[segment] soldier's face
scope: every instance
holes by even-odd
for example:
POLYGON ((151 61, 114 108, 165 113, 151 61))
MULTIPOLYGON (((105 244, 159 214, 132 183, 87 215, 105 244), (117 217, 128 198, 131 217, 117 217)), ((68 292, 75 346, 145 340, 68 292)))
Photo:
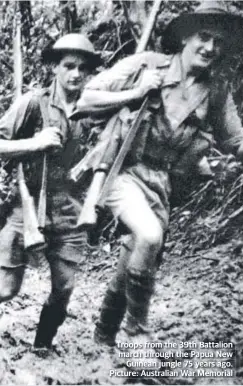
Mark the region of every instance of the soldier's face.
POLYGON ((212 65, 222 54, 226 37, 224 33, 215 29, 209 28, 211 29, 202 29, 196 33, 189 37, 183 40, 183 55, 187 57, 187 60, 190 64, 192 68, 206 69, 212 65))
POLYGON ((85 79, 88 76, 89 72, 87 63, 86 58, 81 55, 72 54, 68 54, 63 57, 59 63, 55 66, 54 70, 57 80, 63 89, 67 92, 77 92, 80 90, 85 79))

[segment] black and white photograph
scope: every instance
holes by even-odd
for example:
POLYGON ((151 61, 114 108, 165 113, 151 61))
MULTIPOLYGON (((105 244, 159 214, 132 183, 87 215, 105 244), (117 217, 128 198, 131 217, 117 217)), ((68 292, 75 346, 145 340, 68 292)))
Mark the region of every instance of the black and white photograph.
POLYGON ((98 0, 0 0, 0 385, 243 385, 243 1, 98 0))

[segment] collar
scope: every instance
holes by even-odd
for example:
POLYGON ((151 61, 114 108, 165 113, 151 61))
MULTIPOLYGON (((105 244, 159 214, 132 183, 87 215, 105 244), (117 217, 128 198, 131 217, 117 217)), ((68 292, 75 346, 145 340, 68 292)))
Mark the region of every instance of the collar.
POLYGON ((163 83, 163 87, 175 85, 181 82, 182 78, 182 71, 181 67, 180 54, 178 53, 173 56, 168 70, 165 76, 163 83))
POLYGON ((48 92, 49 90, 49 101, 50 105, 58 108, 62 110, 63 110, 63 107, 59 96, 56 89, 56 80, 54 77, 54 79, 49 87, 48 92))
MULTIPOLYGON (((179 84, 182 80, 182 70, 181 66, 180 53, 176 53, 172 58, 170 65, 166 74, 164 78, 163 85, 162 87, 171 86, 179 84)), ((199 83, 203 82, 207 83, 207 84, 211 82, 212 78, 211 73, 210 71, 203 71, 201 75, 197 78, 196 82, 199 83)))
POLYGON ((53 82, 51 84, 48 89, 50 97, 50 105, 55 107, 59 109, 60 110, 64 111, 64 109, 61 98, 57 91, 57 85, 56 87, 57 80, 54 78, 53 82))

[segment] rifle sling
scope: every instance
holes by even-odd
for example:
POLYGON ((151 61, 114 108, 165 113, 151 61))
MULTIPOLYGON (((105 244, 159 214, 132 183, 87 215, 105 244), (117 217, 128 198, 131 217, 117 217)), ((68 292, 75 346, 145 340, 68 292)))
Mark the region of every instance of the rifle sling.
MULTIPOLYGON (((47 187, 48 165, 48 156, 47 152, 43 152, 43 166, 42 173, 41 186, 38 205, 38 214, 37 212, 39 227, 42 232, 45 226, 46 206, 46 195, 47 187)), ((49 124, 49 120, 48 107, 44 101, 43 100, 42 95, 39 95, 39 105, 43 122, 43 127, 47 127, 49 124)))

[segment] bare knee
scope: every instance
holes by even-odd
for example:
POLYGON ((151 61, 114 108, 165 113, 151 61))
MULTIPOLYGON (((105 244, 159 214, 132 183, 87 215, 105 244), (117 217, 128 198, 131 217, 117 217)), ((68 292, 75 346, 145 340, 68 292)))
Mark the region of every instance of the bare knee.
POLYGON ((162 245, 163 239, 163 232, 162 228, 159 223, 158 224, 154 224, 145 228, 138 233, 137 233, 135 237, 136 243, 138 243, 142 247, 149 250, 159 251, 162 245))
POLYGON ((24 267, 20 267, 16 268, 1 268, 0 271, 0 303, 6 301, 10 300, 15 296, 17 295, 20 289, 22 282, 24 271, 24 267))
POLYGON ((66 303, 68 303, 70 297, 73 291, 74 287, 74 281, 69 278, 71 277, 66 277, 66 281, 64 277, 63 277, 59 279, 61 280, 56 279, 54 285, 52 285, 52 293, 51 297, 56 301, 60 301, 66 303))
POLYGON ((60 301, 63 303, 68 303, 70 297, 72 293, 74 288, 75 280, 76 265, 65 261, 60 260, 56 260, 51 266, 52 280, 52 290, 51 297, 53 301, 60 301))
POLYGON ((60 293, 63 298, 67 298, 69 299, 74 289, 74 284, 73 280, 70 280, 70 278, 66 278, 68 279, 58 288, 58 292, 60 293))
POLYGON ((11 288, 1 288, 0 286, 0 303, 5 302, 10 300, 16 296, 18 292, 19 291, 11 288))

